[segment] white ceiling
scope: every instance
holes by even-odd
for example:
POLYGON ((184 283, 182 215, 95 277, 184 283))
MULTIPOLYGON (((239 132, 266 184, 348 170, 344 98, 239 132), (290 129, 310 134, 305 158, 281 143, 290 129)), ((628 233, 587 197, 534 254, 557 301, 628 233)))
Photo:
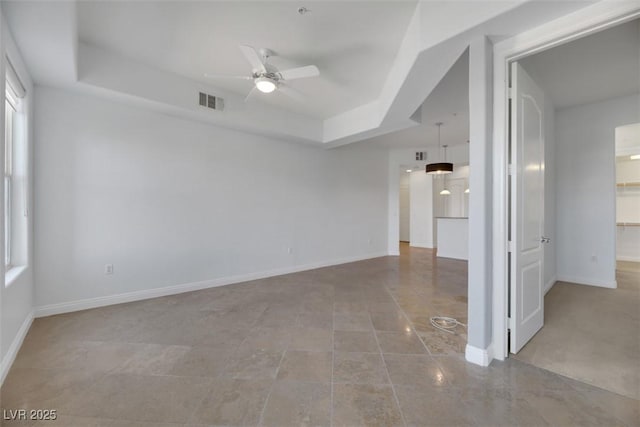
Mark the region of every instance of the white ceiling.
POLYGON ((413 148, 437 145, 437 127, 435 123, 442 122, 441 135, 441 142, 452 147, 467 144, 469 137, 469 66, 468 50, 458 59, 422 105, 422 124, 414 127, 362 141, 362 144, 378 147, 391 148, 413 148))
POLYGON ((279 94, 275 96, 258 94, 262 101, 319 119, 324 119, 349 110, 378 98, 416 6, 415 1, 352 1, 330 2, 308 1, 301 3, 288 1, 274 2, 223 1, 203 2, 113 2, 78 2, 78 28, 80 41, 99 47, 158 68, 244 95, 253 87, 250 81, 228 80, 207 80, 204 73, 250 75, 251 68, 237 47, 241 44, 268 48, 278 54, 269 61, 280 69, 315 64, 320 68, 321 77, 291 82, 291 86, 314 101, 303 104, 279 94), (303 16, 296 11, 302 4, 311 11, 303 16))
POLYGON ((548 50, 524 59, 521 62, 524 67, 538 82, 551 98, 556 108, 562 108, 589 103, 640 92, 640 20, 635 20, 548 50))

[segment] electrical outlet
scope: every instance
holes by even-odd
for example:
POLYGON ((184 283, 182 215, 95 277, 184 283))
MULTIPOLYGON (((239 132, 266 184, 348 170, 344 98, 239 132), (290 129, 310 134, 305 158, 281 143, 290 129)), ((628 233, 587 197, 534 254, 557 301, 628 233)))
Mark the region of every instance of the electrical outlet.
POLYGON ((293 250, 293 249, 292 247, 288 247, 287 249, 287 253, 290 254, 292 254, 293 250))
POLYGON ((596 263, 598 262, 598 258, 597 255, 593 254, 591 257, 591 262, 596 263))
POLYGON ((104 274, 107 275, 112 275, 113 273, 113 264, 107 264, 105 265, 104 274))

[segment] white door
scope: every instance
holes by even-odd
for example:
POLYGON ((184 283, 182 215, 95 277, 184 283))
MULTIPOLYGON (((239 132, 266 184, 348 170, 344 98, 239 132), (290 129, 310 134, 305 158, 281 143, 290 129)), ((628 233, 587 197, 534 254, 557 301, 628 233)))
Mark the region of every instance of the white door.
POLYGON ((511 109, 511 233, 510 318, 510 351, 515 354, 530 340, 543 325, 544 315, 543 268, 544 251, 543 244, 547 239, 543 237, 544 223, 544 126, 543 118, 544 95, 531 78, 518 63, 513 63, 511 70, 512 94, 511 109))

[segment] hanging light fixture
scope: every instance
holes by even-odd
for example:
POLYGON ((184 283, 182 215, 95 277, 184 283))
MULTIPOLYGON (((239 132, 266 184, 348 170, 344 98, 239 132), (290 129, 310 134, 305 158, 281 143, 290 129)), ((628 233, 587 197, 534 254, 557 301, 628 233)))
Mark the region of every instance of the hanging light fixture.
MULTIPOLYGON (((443 177, 443 190, 441 190, 439 194, 442 195, 446 196, 451 195, 451 193, 446 187, 446 177, 443 177)), ((446 160, 447 144, 443 145, 445 156, 445 160, 446 160)))
MULTIPOLYGON (((426 174, 447 174, 452 173, 453 169, 453 164, 446 162, 446 145, 445 147, 445 155, 444 162, 436 163, 431 163, 426 165, 426 174)), ((438 155, 440 152, 441 134, 441 130, 442 122, 439 122, 435 124, 438 126, 438 149, 439 147, 438 155)))

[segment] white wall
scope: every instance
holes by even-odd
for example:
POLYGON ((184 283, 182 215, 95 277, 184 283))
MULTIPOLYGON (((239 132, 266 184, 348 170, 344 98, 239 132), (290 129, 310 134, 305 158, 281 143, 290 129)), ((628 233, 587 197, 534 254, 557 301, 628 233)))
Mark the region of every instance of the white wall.
POLYGON ((444 180, 447 188, 452 194, 447 196, 442 196, 436 193, 442 203, 444 210, 441 216, 452 217, 468 217, 469 211, 469 193, 464 193, 469 186, 469 165, 455 166, 453 173, 444 176, 444 180))
MULTIPOLYGON (((33 231, 32 215, 27 218, 26 242, 27 264, 20 274, 14 277, 9 286, 0 285, 0 354, 1 358, 0 371, 0 384, 5 377, 27 331, 32 318, 34 286, 33 270, 32 265, 33 231)), ((32 138, 31 125, 33 121, 33 86, 29 75, 23 63, 20 53, 14 43, 4 19, 1 17, 0 56, 0 77, 5 75, 5 55, 9 57, 21 80, 26 89, 26 97, 22 100, 27 123, 26 136, 26 157, 29 161, 32 157, 32 138)), ((0 102, 0 109, 0 136, 4 145, 4 102, 0 102)), ((32 183, 31 169, 27 168, 26 172, 21 178, 29 190, 32 183)), ((5 81, 4 77, 0 81, 0 91, 4 98, 5 88, 5 81)), ((27 204, 32 205, 32 194, 27 190, 27 204)), ((0 262, 0 274, 5 277, 4 262, 0 262)), ((0 242, 4 242, 4 228, 0 227, 0 242)), ((0 259, 4 259, 4 245, 0 244, 0 259)), ((4 164, 4 148, 0 152, 0 164, 4 164)), ((0 185, 0 200, 4 200, 4 187, 0 185)))
POLYGON ((434 188, 432 176, 427 174, 421 169, 410 173, 410 198, 411 202, 410 217, 410 246, 426 248, 432 248, 435 246, 434 235, 434 221, 433 192, 434 188))
POLYGON ((555 283, 557 278, 557 248, 558 242, 556 229, 557 215, 556 197, 557 189, 557 171, 558 165, 556 161, 555 109, 547 90, 543 89, 545 93, 545 98, 543 114, 545 130, 544 131, 545 143, 544 150, 545 158, 544 181, 544 236, 550 238, 551 241, 543 245, 544 251, 544 261, 543 259, 545 292, 548 292, 555 283))
POLYGON ((558 280, 615 288, 615 249, 616 243, 615 220, 615 152, 614 139, 615 127, 638 122, 640 118, 640 96, 634 95, 556 111, 557 226, 557 260, 558 280))
POLYGON ((401 171, 400 180, 400 185, 399 198, 400 196, 399 213, 400 227, 399 231, 400 235, 400 241, 406 242, 410 242, 410 207, 411 209, 410 200, 410 174, 405 171, 401 171))
POLYGON ((387 151, 353 148, 329 150, 289 143, 176 118, 96 98, 55 89, 38 87, 36 93, 35 195, 36 199, 36 304, 41 314, 81 307, 75 301, 217 279, 221 282, 360 258, 387 254, 387 151), (105 264, 114 264, 114 275, 104 275, 105 264))
POLYGON ((493 311, 493 241, 494 219, 499 217, 499 212, 494 212, 492 207, 493 195, 492 185, 493 97, 493 45, 487 37, 477 37, 471 42, 469 57, 469 94, 470 128, 469 161, 469 179, 470 183, 469 206, 468 316, 468 343, 464 354, 468 361, 485 366, 491 361, 492 351, 489 347, 492 341, 493 311))

